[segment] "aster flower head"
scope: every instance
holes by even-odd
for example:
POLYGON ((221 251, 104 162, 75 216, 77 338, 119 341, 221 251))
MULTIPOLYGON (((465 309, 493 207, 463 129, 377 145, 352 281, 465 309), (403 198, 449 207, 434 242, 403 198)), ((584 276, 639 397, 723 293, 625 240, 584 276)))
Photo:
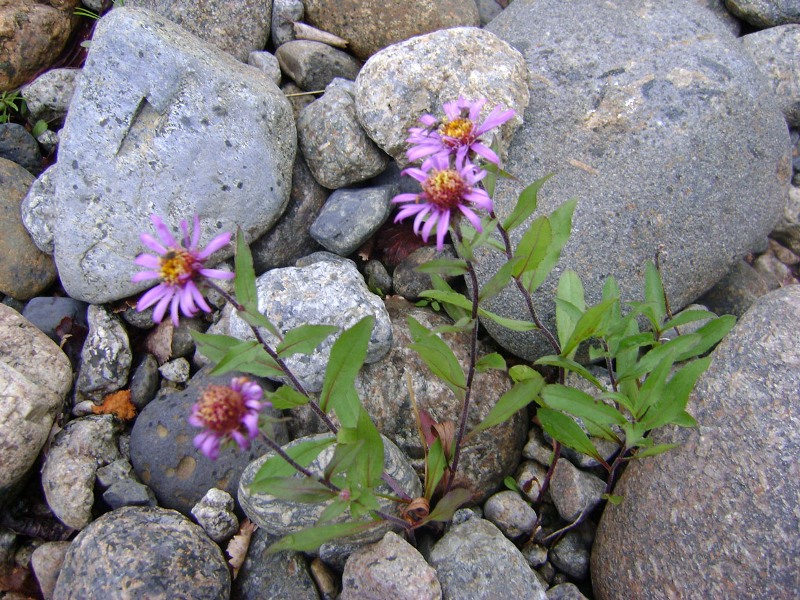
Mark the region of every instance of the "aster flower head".
POLYGON ((235 274, 227 271, 205 268, 204 263, 212 254, 229 243, 231 238, 231 232, 226 232, 218 235, 202 250, 198 249, 200 233, 200 224, 198 216, 194 216, 193 231, 191 235, 186 220, 182 220, 180 224, 183 236, 179 245, 163 221, 157 215, 152 215, 151 219, 161 241, 147 233, 142 233, 139 238, 145 246, 158 253, 158 256, 144 253, 137 256, 134 263, 151 270, 139 272, 132 277, 133 282, 160 278, 162 282, 144 294, 137 303, 137 310, 142 311, 156 304, 152 320, 157 323, 161 322, 168 307, 175 327, 179 325, 179 312, 191 318, 201 310, 211 312, 196 283, 203 278, 232 279, 235 274))
POLYGON ((246 377, 234 377, 229 386, 209 385, 197 403, 193 405, 188 421, 193 426, 203 428, 202 432, 195 436, 193 441, 196 448, 213 461, 219 457, 221 444, 231 439, 244 451, 249 447, 250 441, 259 434, 258 421, 260 411, 271 403, 267 402, 260 402, 264 392, 260 386, 246 377))
POLYGON ((512 109, 505 110, 500 106, 496 106, 482 123, 478 123, 481 110, 487 99, 481 99, 470 101, 460 96, 458 100, 445 103, 443 107, 445 115, 441 122, 428 113, 419 119, 423 126, 409 129, 407 141, 411 146, 407 152, 407 159, 412 162, 429 156, 454 154, 459 157, 469 157, 471 152, 492 163, 499 164, 499 158, 484 142, 483 136, 490 131, 504 124, 516 114, 512 109))
POLYGON ((393 221, 398 222, 415 215, 413 227, 414 233, 421 236, 425 242, 436 227, 437 250, 442 251, 445 236, 449 228, 451 219, 455 220, 461 215, 465 216, 478 231, 482 230, 479 216, 473 211, 476 207, 491 213, 492 202, 486 191, 478 186, 479 181, 486 176, 486 171, 480 170, 466 159, 466 154, 457 155, 453 165, 448 155, 436 154, 427 160, 422 169, 416 168, 405 169, 402 173, 412 177, 421 183, 422 192, 417 194, 407 193, 396 196, 391 202, 402 205, 393 221))

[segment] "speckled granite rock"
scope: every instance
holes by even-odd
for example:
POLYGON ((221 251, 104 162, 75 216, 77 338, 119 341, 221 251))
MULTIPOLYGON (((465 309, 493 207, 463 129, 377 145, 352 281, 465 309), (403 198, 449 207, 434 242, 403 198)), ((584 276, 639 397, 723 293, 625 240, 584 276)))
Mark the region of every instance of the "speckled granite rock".
POLYGON ((119 318, 103 305, 90 305, 87 310, 87 319, 89 326, 89 332, 81 353, 81 367, 76 382, 76 402, 91 400, 99 404, 105 395, 121 389, 127 382, 132 360, 132 353, 127 333, 119 318))
POLYGON ((625 497, 620 506, 607 506, 598 530, 592 556, 592 578, 597 599, 615 599, 694 597, 781 598, 794 596, 800 587, 800 520, 797 509, 800 492, 800 463, 796 458, 800 449, 800 370, 800 344, 795 330, 800 314, 800 286, 788 286, 760 298, 712 354, 713 362, 692 393, 688 410, 699 422, 699 428, 659 433, 655 443, 677 442, 682 445, 666 454, 629 464, 614 492, 625 497))
POLYGON ((151 600, 228 600, 230 593, 230 575, 221 551, 205 534, 202 529, 175 511, 148 507, 127 507, 108 513, 94 522, 77 536, 67 552, 53 595, 54 600, 78 600, 133 597, 151 600))
POLYGON ((20 89, 30 113, 30 119, 34 122, 40 119, 47 121, 49 129, 58 130, 63 124, 75 87, 77 79, 81 73, 81 69, 55 68, 41 74, 34 81, 20 89))
POLYGON ((322 90, 335 78, 355 79, 361 67, 361 62, 348 53, 320 42, 307 40, 294 40, 283 44, 276 51, 276 56, 279 62, 282 72, 290 78, 302 89, 309 92, 322 90))
POLYGON ((390 215, 395 206, 391 202, 394 187, 387 185, 375 187, 337 189, 329 197, 309 230, 312 237, 328 250, 342 256, 349 256, 372 237, 390 215))
POLYGON ((800 5, 794 0, 724 0, 727 8, 732 14, 757 27, 766 28, 789 23, 800 23, 800 5))

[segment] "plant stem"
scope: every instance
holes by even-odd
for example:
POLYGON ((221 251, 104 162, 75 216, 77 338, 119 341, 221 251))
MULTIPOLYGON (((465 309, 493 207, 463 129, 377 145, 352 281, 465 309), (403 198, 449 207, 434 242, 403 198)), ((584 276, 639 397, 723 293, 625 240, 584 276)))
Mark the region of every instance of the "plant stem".
POLYGON ((337 493, 341 492, 341 488, 313 473, 298 463, 283 450, 284 449, 268 436, 261 432, 261 436, 270 448, 279 456, 297 471, 305 476, 315 480, 331 490, 332 491, 337 493))

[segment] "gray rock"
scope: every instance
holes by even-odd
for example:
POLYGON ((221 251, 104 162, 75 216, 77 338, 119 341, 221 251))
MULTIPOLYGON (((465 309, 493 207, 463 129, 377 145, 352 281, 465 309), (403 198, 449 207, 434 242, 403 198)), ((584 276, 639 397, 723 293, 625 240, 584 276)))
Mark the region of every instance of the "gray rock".
POLYGON ((31 557, 31 566, 43 596, 45 600, 52 600, 57 579, 66 554, 71 542, 65 541, 55 541, 51 542, 46 542, 36 548, 31 557))
POLYGON ((60 138, 57 132, 49 129, 43 131, 36 136, 36 140, 41 147, 45 156, 52 156, 57 148, 60 141, 60 138))
POLYGON ((502 12, 503 8, 496 0, 476 0, 476 4, 479 12, 479 20, 481 26, 485 26, 493 19, 502 12))
POLYGON ((739 37, 741 30, 741 23, 735 16, 730 13, 725 5, 725 0, 696 0, 697 3, 709 10, 724 23, 726 27, 735 37, 739 37))
MULTIPOLYGON (((392 344, 392 328, 390 319, 382 301, 368 290, 361 275, 351 261, 335 263, 325 260, 302 268, 289 267, 270 271, 257 278, 258 309, 283 333, 304 324, 320 324, 335 325, 343 329, 351 327, 368 315, 376 319, 367 350, 366 363, 376 362, 388 352, 392 344)), ((287 365, 308 391, 317 392, 321 390, 330 350, 339 334, 335 334, 325 339, 312 354, 297 354, 285 360, 287 365)), ((230 318, 230 334, 240 339, 254 339, 252 330, 235 312, 230 318)), ((275 348, 278 339, 265 330, 261 330, 264 339, 275 348)))
POLYGON ((546 593, 547 600, 587 600, 586 596, 583 595, 575 584, 571 583, 561 583, 548 589, 546 593))
MULTIPOLYGON (((215 487, 232 494, 236 492, 240 473, 250 461, 264 453, 268 447, 259 437, 253 440, 248 450, 242 450, 235 445, 223 446, 217 461, 212 461, 193 447, 193 437, 201 432, 187 421, 194 403, 198 401, 208 384, 228 385, 235 372, 211 378, 202 370, 193 377, 185 390, 165 393, 148 404, 138 416, 131 431, 130 458, 138 477, 153 490, 162 506, 175 509, 188 515, 191 509, 210 489, 215 487)), ((273 423, 273 435, 279 443, 284 443, 287 439, 283 423, 273 423)), ((281 414, 271 409, 265 409, 264 413, 277 418, 281 414)))
POLYGON ((318 184, 309 170, 301 153, 297 154, 293 170, 291 195, 287 208, 276 225, 265 234, 251 244, 255 273, 260 274, 273 268, 290 266, 299 258, 311 253, 320 248, 319 244, 309 235, 309 228, 329 195, 329 191, 318 184))
POLYGON ((55 184, 54 177, 56 170, 54 165, 44 171, 30 186, 26 195, 22 201, 20 209, 23 223, 35 245, 43 252, 47 254, 53 254, 55 249, 54 240, 54 225, 58 212, 54 206, 55 184))
POLYGON ((727 8, 735 16, 757 27, 766 28, 789 23, 800 23, 800 8, 794 0, 724 0, 727 8))
POLYGON ((792 597, 800 587, 800 539, 796 534, 798 526, 797 502, 800 465, 795 458, 800 447, 800 429, 797 424, 800 351, 795 326, 800 315, 800 286, 790 286, 761 297, 713 352, 712 364, 694 389, 687 410, 699 422, 699 428, 657 432, 654 443, 674 442, 681 445, 667 454, 630 463, 613 492, 625 498, 619 506, 608 505, 600 522, 592 554, 592 577, 596 596, 604 598, 628 598, 645 594, 652 599, 682 596, 719 597, 732 594, 741 598, 771 598, 792 597), (638 556, 635 569, 622 557, 638 556))
POLYGON ((520 549, 531 567, 535 569, 544 565, 548 559, 548 549, 541 545, 534 543, 528 542, 520 549))
POLYGON ((583 581, 589 576, 589 570, 590 552, 581 538, 581 534, 575 531, 569 532, 552 547, 549 553, 550 562, 559 570, 575 581, 583 581))
POLYGON ((68 297, 34 297, 26 304, 22 314, 26 319, 32 323, 56 343, 60 343, 60 338, 56 330, 64 319, 88 328, 87 315, 87 304, 68 297))
POLYGON ((72 371, 69 360, 56 344, 15 310, 0 303, 0 387, 4 399, 0 404, 0 454, 3 458, 0 462, 0 498, 8 498, 12 488, 18 484, 33 465, 47 439, 56 415, 62 408, 65 396, 72 385, 72 371))
POLYGON ((118 318, 102 305, 90 305, 87 310, 87 317, 89 331, 81 353, 81 364, 76 383, 76 402, 91 400, 98 405, 105 395, 123 388, 127 382, 132 360, 132 354, 126 330, 118 318))
MULTIPOLYGON (((420 474, 424 472, 424 455, 407 382, 409 374, 418 409, 427 411, 436 422, 452 421, 458 423, 461 403, 442 381, 432 376, 424 362, 410 346, 412 342, 406 319, 411 316, 431 330, 451 321, 429 309, 417 307, 397 297, 386 298, 386 306, 392 321, 394 344, 384 359, 363 367, 356 380, 356 387, 363 404, 378 428, 404 451, 420 474)), ((499 488, 504 477, 512 472, 518 461, 521 448, 524 443, 527 419, 525 411, 520 411, 508 420, 480 433, 462 447, 455 485, 470 490, 472 503, 479 503, 499 488)), ((470 413, 467 420, 467 432, 486 417, 501 395, 510 388, 510 380, 504 372, 493 370, 475 375, 470 413)), ((446 333, 441 336, 454 352, 462 368, 466 369, 468 358, 469 334, 446 333)), ((488 354, 489 350, 479 342, 478 355, 488 354)))
POLYGON ((68 550, 54 592, 53 600, 84 600, 88 598, 109 598, 120 597, 124 590, 135 590, 135 595, 144 598, 227 600, 230 594, 230 575, 221 551, 205 534, 202 529, 175 511, 151 507, 126 507, 103 515, 78 535, 68 550))
POLYGON ((452 526, 442 539, 437 542, 431 552, 429 563, 436 569, 444 597, 470 599, 508 598, 545 599, 545 591, 519 550, 490 522, 479 518, 472 518, 460 524, 452 526))
POLYGON ((272 2, 268 0, 242 0, 232 3, 225 0, 184 0, 180 2, 174 2, 170 0, 125 0, 125 7, 139 7, 151 10, 174 22, 187 31, 229 53, 242 62, 246 62, 249 53, 254 50, 263 50, 267 43, 270 31, 272 2))
POLYGON ((387 166, 389 159, 369 138, 356 118, 354 99, 350 93, 338 86, 327 90, 324 95, 302 110, 297 122, 299 144, 309 168, 317 181, 323 186, 333 189, 345 187, 368 179, 382 172, 387 166))
POLYGON ((301 111, 315 100, 315 96, 319 94, 319 91, 306 92, 294 83, 290 81, 281 85, 281 90, 287 98, 292 107, 294 118, 297 119, 301 111))
POLYGON ((76 81, 82 71, 78 69, 62 68, 55 68, 43 73, 30 83, 21 88, 21 93, 25 100, 32 121, 44 120, 48 123, 48 127, 52 130, 60 129, 66 116, 70 101, 74 92, 76 81))
POLYGON ((199 318, 187 319, 181 318, 178 328, 173 328, 172 332, 171 357, 187 357, 193 354, 195 350, 195 343, 191 333, 196 332, 203 332, 206 326, 205 322, 199 318))
POLYGON ((308 23, 347 40, 349 49, 357 56, 363 59, 388 46, 421 34, 459 26, 477 26, 480 20, 474 0, 347 0, 305 0, 305 18, 308 23))
MULTIPOLYGON (((249 487, 259 469, 275 453, 269 452, 247 465, 239 481, 238 500, 248 518, 272 534, 283 536, 314 525, 329 503, 312 504, 280 499, 266 493, 253 492, 249 487)), ((396 480, 402 489, 413 498, 419 496, 422 490, 419 478, 402 453, 388 438, 383 437, 385 456, 383 470, 396 480)), ((387 521, 382 521, 365 531, 336 540, 350 551, 354 547, 378 541, 394 526, 387 521)), ((312 473, 321 474, 333 455, 336 443, 325 448, 307 467, 312 473)), ((400 507, 391 500, 379 497, 380 510, 394 516, 400 517, 400 507)), ((331 434, 300 438, 286 445, 284 449, 291 448, 305 441, 330 436, 331 434)), ((350 510, 348 510, 329 523, 339 523, 351 520, 350 510)), ((377 487, 377 494, 392 494, 390 488, 384 483, 377 487)))
POLYGON ((281 75, 280 66, 274 54, 264 51, 252 51, 249 55, 247 60, 248 64, 258 69, 278 86, 281 82, 281 75))
POLYGON ((96 474, 96 480, 97 484, 101 489, 106 490, 116 483, 125 480, 130 480, 137 481, 133 468, 129 461, 123 457, 97 469, 96 474))
POLYGON ((360 600, 392 598, 399 600, 438 600, 442 598, 442 589, 436 575, 436 571, 427 564, 421 554, 401 537, 390 531, 378 542, 353 553, 345 564, 342 580, 341 600, 360 600))
POLYGON ((188 381, 190 376, 190 363, 184 358, 177 358, 163 364, 158 370, 164 379, 177 383, 184 383, 188 381))
POLYGON ((111 485, 103 494, 104 501, 114 510, 127 506, 157 506, 157 500, 152 490, 147 486, 139 482, 132 479, 123 479, 111 485))
POLYGON ((531 459, 545 466, 549 465, 552 459, 553 451, 552 443, 547 443, 544 439, 542 430, 538 427, 534 427, 529 430, 529 436, 528 441, 523 448, 522 455, 524 458, 531 459))
POLYGON ((294 23, 303 21, 304 15, 304 7, 303 0, 273 0, 273 4, 271 28, 271 34, 272 42, 276 48, 295 39, 294 23))
POLYGON ((0 157, 16 163, 35 176, 39 175, 42 171, 42 156, 37 141, 22 125, 16 123, 9 122, 0 124, 0 157))
POLYGON ((321 42, 306 40, 294 40, 285 43, 277 48, 276 55, 283 73, 290 78, 302 89, 306 91, 315 91, 322 90, 336 77, 342 77, 346 79, 356 79, 362 63, 349 54, 321 42))
POLYGON ((134 371, 130 383, 131 401, 139 412, 153 399, 158 389, 159 380, 158 361, 153 355, 148 353, 143 358, 134 371))
MULTIPOLYGON (((792 24, 779 26, 745 35, 741 39, 742 43, 770 84, 778 100, 779 105, 790 127, 800 127, 800 75, 797 68, 797 57, 800 46, 800 25, 792 24)), ((798 22, 800 22, 800 7, 798 7, 798 22)))
MULTIPOLYGON (((773 237, 797 254, 800 253, 800 188, 792 185, 790 189, 783 215, 778 224, 771 234, 773 237)), ((800 156, 800 149, 794 151, 800 156)))
POLYGON ((507 490, 492 495, 486 502, 484 506, 485 518, 497 526, 506 537, 513 539, 532 533, 537 522, 537 515, 533 508, 515 491, 507 490))
POLYGON ((778 258, 771 249, 757 257, 753 264, 754 269, 767 281, 767 284, 770 289, 794 284, 796 281, 791 269, 778 258))
MULTIPOLYGON (((435 246, 425 246, 413 251, 396 267, 393 273, 393 281, 395 289, 395 293, 413 302, 419 299, 422 292, 434 288, 429 274, 419 272, 415 269, 433 259, 452 258, 457 258, 452 245, 446 244, 442 251, 438 252, 435 246)), ((445 281, 451 284, 455 281, 456 277, 444 277, 445 281)))
MULTIPOLYGON (((572 267, 583 278, 588 304, 598 302, 605 277, 611 273, 619 283, 623 300, 639 300, 643 295, 643 266, 663 244, 665 287, 673 309, 681 308, 705 291, 770 231, 784 205, 789 175, 788 138, 784 120, 753 62, 713 15, 693 1, 646 4, 631 0, 600 5, 588 0, 569 2, 516 0, 487 28, 524 53, 531 72, 531 101, 525 115, 525 125, 517 132, 504 168, 520 179, 500 181, 495 197, 495 211, 502 219, 510 213, 522 186, 548 173, 558 172, 539 193, 536 216, 547 214, 570 198, 579 198, 573 219, 572 236, 557 268, 534 295, 538 313, 547 325, 553 328, 555 287, 561 270, 572 267), (591 11, 590 21, 575 17, 591 11), (744 149, 732 154, 724 148, 744 149)), ((540 335, 511 333, 486 320, 488 332, 510 351, 531 360, 552 351, 540 335)), ((485 307, 506 316, 529 318, 524 301, 516 289, 507 288, 485 307)), ((479 253, 477 270, 481 284, 494 274, 502 261, 486 252, 479 253)), ((524 225, 511 234, 515 245, 525 230, 524 225)))
POLYGON ((342 256, 350 255, 372 236, 388 218, 393 208, 391 203, 392 191, 390 186, 354 189, 337 189, 330 196, 320 211, 309 232, 313 238, 328 250, 342 256))
POLYGON ((556 464, 550 484, 550 494, 559 513, 564 520, 570 522, 577 518, 581 514, 591 510, 599 504, 605 488, 605 482, 598 477, 582 471, 573 466, 569 460, 560 458, 556 464))
POLYGON ((393 288, 393 282, 392 277, 388 272, 386 268, 380 261, 372 259, 367 262, 364 268, 364 275, 369 289, 380 296, 385 296, 390 294, 393 288))
POLYGON ((239 521, 234 512, 235 503, 233 497, 225 491, 215 488, 211 488, 206 493, 204 497, 191 509, 191 513, 212 540, 218 543, 222 543, 231 538, 239 529, 239 521))
POLYGON ((740 317, 756 302, 758 298, 770 292, 770 287, 764 277, 747 262, 741 260, 734 264, 725 276, 698 300, 705 305, 713 312, 720 315, 730 314, 740 317))
POLYGON ((80 418, 69 422, 55 437, 42 467, 42 485, 48 505, 57 518, 68 527, 80 530, 87 526, 92 520, 92 510, 94 503, 94 486, 97 469, 119 459, 120 455, 116 442, 121 428, 118 421, 109 415, 95 415, 80 418))
POLYGON ((514 132, 521 124, 523 112, 528 104, 528 72, 521 54, 496 36, 486 30, 471 28, 454 28, 420 36, 392 46, 371 57, 364 66, 356 79, 356 108, 359 121, 375 143, 402 164, 406 164, 405 153, 409 127, 419 126, 418 119, 426 113, 442 116, 442 104, 462 96, 470 100, 482 98, 489 99, 482 112, 485 117, 497 104, 515 110, 518 114, 499 129, 499 138, 506 149, 514 132))
POLYGON ((18 164, 4 158, 0 158, 0 292, 22 300, 32 298, 48 287, 56 280, 57 274, 52 258, 39 250, 26 230, 20 215, 22 202, 34 181, 30 173, 18 164))
MULTIPOLYGON (((153 282, 131 283, 132 260, 143 248, 138 237, 141 231, 152 233, 148 215, 160 214, 175 232, 180 220, 198 214, 202 225, 201 246, 219 233, 241 226, 249 241, 264 233, 278 218, 288 199, 296 134, 289 104, 277 87, 260 73, 197 39, 167 20, 145 10, 122 7, 109 12, 98 24, 92 40, 92 49, 75 92, 64 128, 53 180, 55 193, 43 206, 57 215, 51 226, 54 233, 56 262, 63 285, 71 297, 96 304, 122 298, 147 288, 153 282)), ((233 246, 220 251, 217 261, 233 254, 233 246)))
POLYGON ((535 461, 524 461, 519 467, 516 473, 515 479, 520 490, 531 502, 537 502, 541 490, 541 486, 545 479, 547 472, 547 464, 542 464, 535 461))
POLYGON ((258 528, 252 536, 245 560, 241 567, 238 575, 233 583, 231 596, 231 600, 260 600, 267 598, 301 600, 318 600, 320 596, 310 574, 305 558, 301 553, 287 552, 268 553, 267 548, 278 540, 277 536, 268 534, 264 529, 258 528))

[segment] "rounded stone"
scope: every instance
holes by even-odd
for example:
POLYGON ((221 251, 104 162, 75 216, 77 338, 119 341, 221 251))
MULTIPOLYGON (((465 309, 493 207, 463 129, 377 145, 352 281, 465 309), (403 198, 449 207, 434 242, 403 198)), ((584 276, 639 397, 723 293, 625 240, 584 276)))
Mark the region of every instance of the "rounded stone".
POLYGON ((800 519, 797 508, 800 495, 800 429, 797 416, 800 412, 800 343, 795 331, 800 314, 800 286, 789 286, 762 296, 714 351, 710 368, 699 380, 687 408, 700 425, 696 428, 656 433, 654 443, 680 443, 677 448, 656 457, 630 463, 613 492, 624 497, 618 506, 607 505, 598 529, 591 560, 592 579, 597 599, 698 597, 793 598, 800 587, 800 519))
POLYGON ((175 511, 154 507, 126 507, 108 513, 95 521, 74 539, 66 554, 53 596, 53 600, 84 600, 88 598, 109 598, 136 597, 157 600, 227 600, 230 595, 230 575, 221 551, 205 534, 202 529, 175 511))
POLYGON ((8 122, 0 124, 0 157, 10 160, 23 167, 35 177, 42 172, 42 155, 36 140, 21 124, 8 122))
POLYGON ((757 27, 766 28, 792 23, 800 23, 800 5, 794 0, 724 0, 726 8, 735 16, 757 27))

